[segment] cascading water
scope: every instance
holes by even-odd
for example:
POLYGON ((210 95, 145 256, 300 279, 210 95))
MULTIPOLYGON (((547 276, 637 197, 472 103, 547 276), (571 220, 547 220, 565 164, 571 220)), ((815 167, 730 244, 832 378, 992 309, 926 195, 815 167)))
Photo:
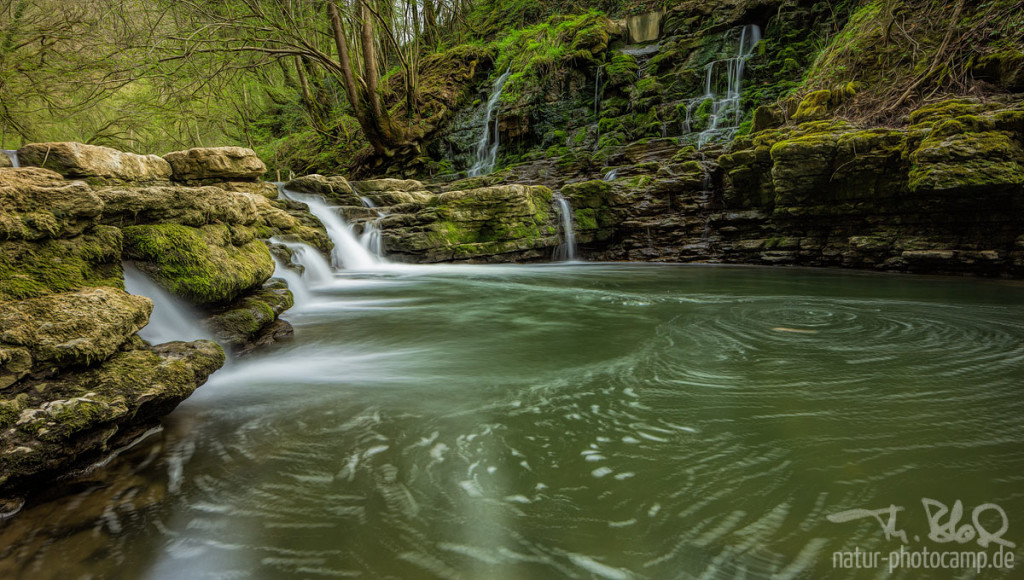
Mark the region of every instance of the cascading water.
MULTIPOLYGON (((387 214, 377 209, 376 213, 378 217, 363 224, 363 231, 359 239, 362 246, 369 252, 380 260, 383 260, 384 253, 382 231, 382 221, 387 214)), ((376 209, 376 205, 369 197, 358 195, 364 207, 372 209, 376 209)))
POLYGON ((573 223, 573 216, 571 204, 567 199, 560 195, 556 195, 554 199, 556 210, 559 214, 563 243, 556 248, 554 255, 554 261, 572 261, 576 260, 576 244, 573 223))
POLYGON ((275 266, 274 277, 282 279, 286 282, 293 297, 295 310, 300 310, 309 304, 312 299, 312 294, 308 283, 299 273, 283 264, 276 256, 273 256, 275 266))
POLYGON ((495 112, 498 106, 503 87, 511 73, 509 69, 495 81, 492 94, 487 103, 485 120, 481 136, 477 143, 474 162, 468 172, 469 177, 485 175, 491 173, 495 168, 499 144, 499 131, 495 112), (495 117, 493 135, 491 131, 491 120, 495 117))
POLYGON ((756 46, 761 41, 761 29, 756 25, 747 25, 742 28, 735 57, 714 61, 708 64, 705 81, 705 94, 689 103, 686 109, 686 119, 683 124, 684 133, 692 130, 692 109, 699 106, 710 99, 709 125, 697 137, 697 147, 701 148, 712 140, 731 139, 742 120, 741 93, 743 76, 746 62, 750 59, 756 46))
POLYGON ((322 222, 334 246, 331 256, 333 266, 353 270, 362 270, 373 269, 380 265, 381 261, 369 252, 359 241, 344 220, 335 209, 327 205, 322 198, 316 196, 301 194, 283 188, 279 191, 284 197, 307 205, 310 212, 322 222))
POLYGON ((290 250, 292 263, 302 267, 302 276, 309 285, 322 285, 330 282, 335 278, 329 264, 316 249, 304 243, 284 241, 273 237, 270 242, 286 246, 290 250))
POLYGON ((11 160, 12 167, 16 168, 20 167, 20 165, 17 150, 0 149, 0 153, 4 154, 11 160))
POLYGON ((201 339, 213 340, 212 335, 202 326, 198 315, 188 304, 166 291, 138 269, 130 262, 123 262, 123 268, 126 291, 132 294, 149 298, 153 303, 154 307, 148 323, 138 334, 144 339, 154 344, 158 344, 173 341, 189 341, 201 339))
POLYGON ((617 179, 617 169, 613 169, 609 171, 603 176, 603 181, 607 181, 605 182, 612 181, 616 179, 617 179))

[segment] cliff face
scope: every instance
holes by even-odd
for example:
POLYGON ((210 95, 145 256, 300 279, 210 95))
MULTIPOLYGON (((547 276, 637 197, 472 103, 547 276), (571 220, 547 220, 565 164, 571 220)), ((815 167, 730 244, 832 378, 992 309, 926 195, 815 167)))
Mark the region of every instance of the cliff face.
POLYGON ((275 268, 267 246, 258 239, 275 235, 290 237, 327 249, 331 243, 307 216, 293 217, 285 203, 275 201, 276 187, 256 181, 264 167, 251 151, 234 148, 193 150, 163 157, 135 155, 76 143, 32 144, 18 151, 21 162, 45 167, 0 168, 0 493, 14 493, 35 481, 83 467, 152 426, 224 364, 225 353, 217 343, 206 341, 147 344, 136 333, 147 325, 154 305, 148 298, 125 293, 122 260, 131 260, 163 287, 208 315, 207 328, 228 348, 240 352, 268 336, 280 336, 284 330, 276 315, 292 305, 290 293, 277 282, 268 282, 275 268))
MULTIPOLYGON (((1024 41, 1013 2, 935 4, 914 0, 851 2, 727 0, 677 3, 651 18, 660 19, 657 42, 637 43, 627 23, 603 19, 598 15, 558 16, 509 35, 494 44, 494 75, 509 69, 492 128, 501 143, 497 173, 441 186, 440 190, 519 184, 546 186, 572 200, 582 255, 586 259, 731 262, 855 267, 881 270, 1019 276, 1021 272, 1022 137, 1020 64, 1024 58, 1024 41)), ((476 136, 482 134, 488 83, 483 83, 478 105, 463 110, 430 151, 444 161, 429 168, 443 181, 461 177, 457 170, 472 163, 476 136)), ((403 241, 385 229, 386 251, 397 251, 403 241)))

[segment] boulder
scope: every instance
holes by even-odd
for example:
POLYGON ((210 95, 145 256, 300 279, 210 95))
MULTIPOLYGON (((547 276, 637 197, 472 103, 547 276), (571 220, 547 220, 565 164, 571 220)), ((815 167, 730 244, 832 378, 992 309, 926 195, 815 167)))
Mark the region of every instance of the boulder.
POLYGON ((257 239, 253 230, 244 226, 208 225, 198 228, 175 224, 159 224, 123 227, 125 256, 137 261, 139 268, 152 276, 156 282, 174 294, 198 306, 210 306, 229 303, 263 284, 274 272, 275 266, 267 246, 257 239))
POLYGON ((163 158, 172 168, 172 179, 179 182, 196 182, 208 180, 225 181, 253 181, 261 177, 266 171, 266 167, 253 150, 239 147, 205 147, 167 153, 163 158))
POLYGON ((386 179, 377 179, 373 180, 357 181, 349 183, 356 193, 363 194, 385 191, 401 191, 405 192, 414 191, 423 191, 425 188, 421 182, 414 180, 386 179))
POLYGON ((431 262, 474 259, 499 260, 541 259, 545 250, 559 244, 552 206, 552 192, 544 186, 502 185, 459 191, 450 191, 434 197, 426 207, 415 213, 389 215, 381 221, 384 245, 389 254, 401 259, 431 262))
POLYGON ((189 343, 174 342, 152 347, 138 347, 117 352, 103 363, 87 370, 70 370, 49 379, 27 385, 19 395, 0 400, 0 491, 17 491, 36 481, 62 474, 95 461, 155 424, 158 418, 168 413, 205 381, 211 373, 222 366, 225 359, 223 351, 217 344, 206 340, 189 343))
POLYGON ((299 177, 286 183, 283 189, 300 193, 313 194, 322 196, 330 203, 340 205, 360 205, 360 199, 354 194, 352 186, 343 176, 325 176, 317 174, 304 176, 299 177))
POLYGON ((103 208, 102 200, 82 181, 67 182, 58 173, 45 169, 31 167, 0 169, 0 239, 14 240, 19 239, 38 240, 48 238, 64 238, 77 236, 96 221, 103 208))
POLYGON ((220 343, 236 351, 248 347, 269 326, 275 322, 280 314, 294 305, 293 297, 284 280, 272 279, 259 290, 234 303, 227 309, 207 319, 206 326, 212 330, 220 343))
POLYGON ((165 160, 155 155, 140 155, 118 151, 110 148, 73 142, 31 143, 17 150, 21 166, 33 166, 51 169, 68 178, 90 178, 102 181, 138 182, 167 181, 171 176, 171 167, 165 160))
POLYGON ((24 300, 0 303, 0 351, 8 352, 9 363, 0 362, 0 388, 8 386, 30 370, 36 372, 74 365, 85 365, 104 360, 116 352, 133 335, 147 324, 153 305, 148 298, 131 295, 120 289, 107 287, 96 287, 24 300))
POLYGON ((99 225, 94 227, 87 233, 73 238, 47 239, 37 241, 15 240, 0 242, 0 300, 16 300, 75 290, 84 286, 106 286, 121 287, 123 283, 120 267, 122 240, 119 228, 99 225))
POLYGON ((96 190, 104 205, 102 223, 119 226, 153 223, 175 223, 197 227, 214 223, 226 223, 236 225, 252 225, 259 217, 256 196, 252 194, 231 192, 215 187, 156 186, 137 188, 107 188, 96 190))

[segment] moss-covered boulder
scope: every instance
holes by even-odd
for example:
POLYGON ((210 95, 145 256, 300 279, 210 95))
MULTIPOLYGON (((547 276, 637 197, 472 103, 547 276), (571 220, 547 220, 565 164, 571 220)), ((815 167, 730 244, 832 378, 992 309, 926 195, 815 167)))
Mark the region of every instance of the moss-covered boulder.
POLYGON ((154 155, 140 155, 118 151, 107 147, 72 142, 31 143, 17 150, 21 166, 33 166, 51 169, 68 178, 80 178, 98 182, 146 182, 167 181, 171 176, 171 166, 161 157, 154 155))
POLYGON ((130 295, 120 289, 105 287, 95 287, 19 301, 0 302, 0 352, 19 353, 8 357, 10 365, 0 361, 0 388, 8 386, 29 372, 51 372, 56 368, 77 365, 89 365, 106 359, 115 352, 148 322, 153 305, 148 298, 130 295))
POLYGON ((434 262, 471 259, 502 260, 540 259, 546 250, 559 244, 552 206, 552 191, 542 186, 504 185, 460 191, 452 191, 433 197, 425 208, 415 213, 390 215, 381 222, 384 243, 389 255, 404 260, 434 262))
POLYGON ((293 297, 287 286, 282 280, 272 279, 259 290, 248 295, 207 319, 206 326, 213 332, 220 343, 236 351, 241 350, 254 343, 263 332, 276 321, 278 316, 294 304, 293 297))
POLYGON ((192 183, 212 180, 217 181, 250 181, 258 179, 266 172, 266 167, 253 150, 240 147, 203 147, 168 153, 163 157, 172 169, 171 177, 174 181, 192 183))
POLYGON ((175 224, 129 226, 123 229, 125 256, 137 261, 139 268, 150 274, 164 288, 198 306, 208 306, 228 303, 259 287, 272 275, 275 267, 267 246, 256 238, 252 229, 243 226, 209 225, 198 228, 175 224))
POLYGON ((85 234, 71 238, 45 239, 36 241, 14 240, 0 243, 0 300, 10 300, 30 298, 57 292, 65 292, 87 286, 124 286, 120 268, 122 237, 119 229, 107 226, 96 226, 85 234))
POLYGON ((21 381, 17 393, 11 393, 0 402, 0 490, 7 492, 16 491, 42 478, 62 474, 77 466, 82 466, 128 442, 187 397, 224 363, 224 351, 213 342, 198 341, 190 343, 169 343, 153 347, 132 346, 114 354, 102 364, 83 371, 71 370, 42 381, 21 381))

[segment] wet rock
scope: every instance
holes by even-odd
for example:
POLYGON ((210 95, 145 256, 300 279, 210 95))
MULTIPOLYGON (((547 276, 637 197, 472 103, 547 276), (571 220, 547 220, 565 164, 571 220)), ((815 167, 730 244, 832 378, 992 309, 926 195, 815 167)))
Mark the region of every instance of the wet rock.
POLYGON ((236 351, 255 345, 256 338, 263 334, 266 328, 278 321, 278 316, 294 304, 293 297, 286 284, 282 280, 272 279, 259 290, 246 296, 229 307, 207 319, 206 326, 211 329, 220 343, 236 351))
POLYGON ((206 148, 196 148, 168 153, 163 157, 172 169, 172 180, 180 182, 200 182, 205 180, 228 181, 249 181, 259 179, 266 171, 266 167, 253 150, 239 147, 210 147, 206 148))
POLYGON ((84 370, 71 370, 43 381, 23 383, 19 395, 0 402, 0 491, 9 492, 46 477, 85 465, 122 444, 171 410, 187 397, 224 363, 224 353, 218 345, 207 340, 189 343, 169 343, 154 347, 129 349, 116 353, 100 365, 84 370))
POLYGON ((105 147, 72 142, 31 143, 17 150, 21 166, 33 166, 51 169, 68 178, 82 178, 98 182, 143 182, 166 181, 171 177, 171 166, 163 159, 155 155, 140 155, 128 153, 105 147))
POLYGON ((425 208, 415 213, 390 215, 381 222, 384 243, 389 255, 403 260, 432 262, 475 259, 512 261, 544 258, 559 243, 552 204, 552 193, 548 188, 541 186, 503 185, 460 191, 451 191, 432 198, 425 208))

